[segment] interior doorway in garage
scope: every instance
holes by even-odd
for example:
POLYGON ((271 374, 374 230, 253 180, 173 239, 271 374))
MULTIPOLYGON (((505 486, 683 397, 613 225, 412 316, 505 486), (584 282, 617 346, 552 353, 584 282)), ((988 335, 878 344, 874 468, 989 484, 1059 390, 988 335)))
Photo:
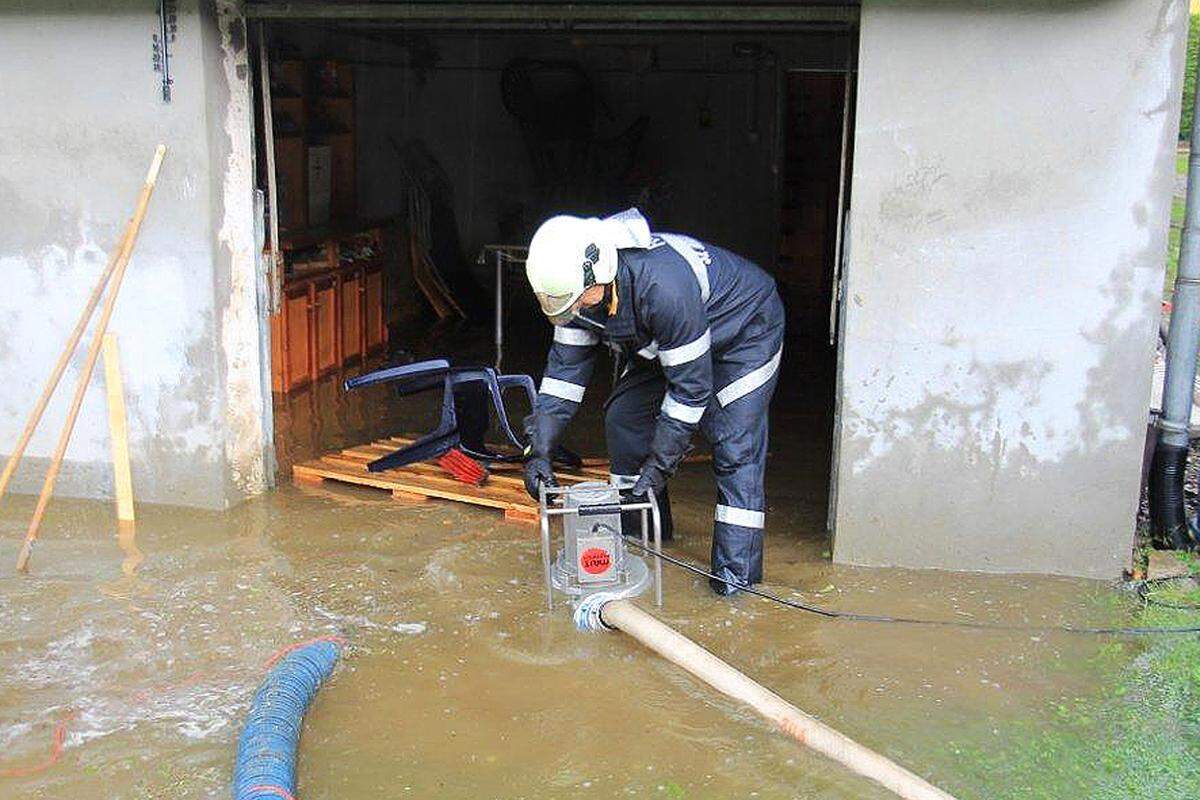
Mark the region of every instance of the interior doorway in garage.
MULTIPOLYGON (((273 163, 280 301, 271 336, 280 466, 395 431, 429 426, 437 409, 381 391, 345 394, 340 381, 371 366, 443 355, 461 362, 495 363, 496 301, 502 306, 503 370, 540 376, 550 332, 524 284, 519 252, 540 220, 556 212, 602 215, 637 205, 657 229, 687 233, 741 253, 776 276, 789 311, 784 367, 775 403, 768 492, 773 512, 787 525, 820 532, 825 526, 835 392, 838 269, 853 138, 855 9, 819 5, 787 22, 714 17, 702 4, 693 18, 647 21, 636 16, 564 22, 527 5, 500 19, 493 4, 483 20, 456 5, 453 16, 399 14, 390 4, 250 4, 252 44, 261 36, 256 86, 269 101, 256 112, 260 185, 269 193, 273 163), (503 249, 500 293, 496 286, 497 248, 503 249)), ((572 437, 577 450, 597 451, 606 386, 600 369, 572 437)))

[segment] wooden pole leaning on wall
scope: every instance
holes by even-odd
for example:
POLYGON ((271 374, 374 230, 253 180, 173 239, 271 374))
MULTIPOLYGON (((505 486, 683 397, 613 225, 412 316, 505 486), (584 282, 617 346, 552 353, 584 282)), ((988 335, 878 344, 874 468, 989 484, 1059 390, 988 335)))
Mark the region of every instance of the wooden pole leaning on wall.
POLYGON ((4 495, 28 444, 66 369, 116 267, 117 259, 126 239, 131 220, 109 259, 97 283, 93 289, 67 342, 27 420, 26 424, 0 475, 0 498, 4 495))
POLYGON ((135 521, 130 463, 128 445, 127 420, 117 338, 114 333, 105 333, 102 347, 108 410, 117 517, 120 522, 131 522, 135 521))
POLYGON ((131 223, 119 251, 107 296, 88 351, 85 364, 76 386, 67 417, 51 460, 36 507, 15 565, 18 571, 26 572, 41 522, 55 485, 70 438, 99 354, 104 334, 110 321, 129 260, 155 187, 166 149, 161 143, 156 150, 139 197, 131 223))

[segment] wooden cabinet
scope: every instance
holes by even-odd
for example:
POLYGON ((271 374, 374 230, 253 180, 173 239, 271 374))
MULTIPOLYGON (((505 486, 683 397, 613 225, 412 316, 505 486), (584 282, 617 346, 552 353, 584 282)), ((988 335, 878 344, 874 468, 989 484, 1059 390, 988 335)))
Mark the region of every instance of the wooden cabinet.
POLYGON ((339 300, 341 309, 340 330, 343 363, 359 360, 365 349, 363 340, 364 336, 362 307, 364 290, 362 270, 355 269, 343 275, 339 300))
POLYGON ((312 379, 312 335, 310 289, 308 285, 286 287, 281 312, 283 319, 280 327, 285 336, 282 343, 283 363, 283 383, 285 392, 312 379))
POLYGON ((340 366, 340 329, 338 317, 340 306, 338 295, 338 281, 336 275, 311 282, 312 323, 314 344, 315 372, 318 376, 326 374, 340 366))
POLYGON ((364 349, 370 353, 386 344, 386 315, 384 311, 384 299, 383 272, 381 267, 377 266, 366 270, 363 278, 364 290, 364 349))
POLYGON ((272 389, 278 393, 286 393, 309 384, 318 378, 383 349, 387 342, 387 317, 381 237, 377 230, 365 234, 357 233, 346 247, 370 254, 357 259, 342 250, 336 238, 322 243, 305 242, 305 247, 324 246, 325 268, 294 277, 285 283, 280 312, 271 318, 272 389), (363 249, 365 235, 374 237, 367 248, 363 249))
POLYGON ((281 394, 285 392, 282 367, 285 358, 283 348, 285 339, 282 328, 283 320, 283 315, 282 312, 270 315, 270 329, 272 393, 281 394))

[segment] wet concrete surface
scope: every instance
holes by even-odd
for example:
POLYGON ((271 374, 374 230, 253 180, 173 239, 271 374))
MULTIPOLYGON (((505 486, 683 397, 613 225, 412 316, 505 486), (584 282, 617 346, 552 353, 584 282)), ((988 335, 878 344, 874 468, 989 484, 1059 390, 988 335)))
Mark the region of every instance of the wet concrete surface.
MULTIPOLYGON (((306 717, 299 767, 300 798, 428 797, 883 798, 889 793, 800 748, 755 717, 619 634, 577 634, 563 609, 545 611, 534 527, 504 522, 496 512, 437 502, 406 506, 375 490, 333 485, 291 486, 284 477, 278 490, 224 514, 142 505, 135 531, 117 531, 109 504, 64 500, 53 502, 28 577, 10 572, 33 498, 8 497, 0 507, 0 769, 35 765, 46 757, 55 724, 72 711, 61 760, 33 776, 0 778, 0 797, 226 798, 241 721, 272 652, 295 641, 336 632, 349 638, 348 652, 306 717)), ((755 598, 717 599, 691 574, 667 566, 664 620, 809 712, 964 798, 1000 797, 1027 776, 978 769, 967 754, 1002 744, 1013 722, 1042 718, 1043 709, 1102 691, 1107 674, 1095 657, 1109 640, 1060 634, 831 621, 755 598)), ((767 588, 787 597, 847 610, 1004 624, 1111 623, 1126 620, 1133 602, 1107 585, 1065 579, 846 568, 829 564, 824 519, 828 446, 796 433, 821 427, 825 412, 789 402, 776 415, 768 482, 767 588)), ((283 467, 315 450, 413 426, 434 406, 398 409, 385 391, 339 400, 334 380, 278 405, 283 467)), ((714 490, 706 464, 688 465, 673 484, 678 536, 672 554, 706 563, 714 490)), ((575 435, 580 444, 597 441, 595 418, 575 435)))

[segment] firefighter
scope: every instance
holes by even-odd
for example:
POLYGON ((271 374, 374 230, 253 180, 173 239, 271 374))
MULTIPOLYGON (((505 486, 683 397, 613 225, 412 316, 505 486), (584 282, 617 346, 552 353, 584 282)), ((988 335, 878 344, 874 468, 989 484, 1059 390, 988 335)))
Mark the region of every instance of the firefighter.
POLYGON ((553 342, 532 414, 525 420, 529 446, 525 469, 525 488, 536 498, 540 483, 555 484, 550 458, 583 398, 600 344, 610 347, 617 359, 617 379, 605 406, 606 437, 613 481, 627 496, 642 497, 653 491, 661 506, 664 538, 671 537, 671 519, 667 483, 686 453, 697 428, 711 444, 718 495, 711 551, 711 571, 730 583, 709 579, 713 590, 724 596, 762 580, 765 464, 768 434, 768 410, 781 362, 785 314, 773 278, 747 259, 684 235, 653 232, 636 208, 605 219, 556 216, 541 224, 531 242, 525 270, 543 312, 554 325, 553 342))

